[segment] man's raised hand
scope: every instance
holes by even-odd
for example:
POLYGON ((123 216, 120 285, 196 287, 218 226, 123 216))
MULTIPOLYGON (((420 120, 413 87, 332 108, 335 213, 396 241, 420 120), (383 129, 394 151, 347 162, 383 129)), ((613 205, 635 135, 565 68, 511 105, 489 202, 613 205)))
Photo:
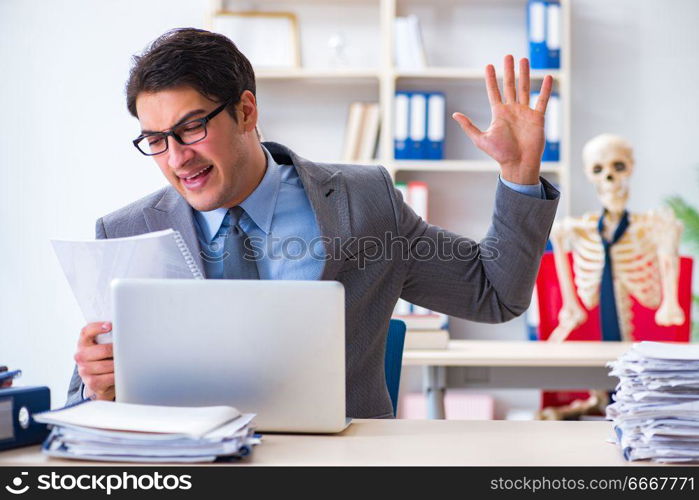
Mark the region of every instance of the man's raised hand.
POLYGON ((476 146, 490 156, 500 164, 502 178, 513 183, 533 185, 538 183, 541 160, 545 144, 544 129, 544 116, 552 87, 552 77, 548 75, 544 77, 535 108, 531 109, 529 104, 530 88, 529 61, 525 58, 521 59, 519 65, 519 78, 517 90, 515 86, 514 57, 508 54, 504 60, 504 79, 503 83, 504 97, 503 101, 498 86, 495 69, 492 64, 486 67, 486 86, 492 114, 491 123, 487 130, 481 131, 463 113, 453 113, 453 117, 476 146))

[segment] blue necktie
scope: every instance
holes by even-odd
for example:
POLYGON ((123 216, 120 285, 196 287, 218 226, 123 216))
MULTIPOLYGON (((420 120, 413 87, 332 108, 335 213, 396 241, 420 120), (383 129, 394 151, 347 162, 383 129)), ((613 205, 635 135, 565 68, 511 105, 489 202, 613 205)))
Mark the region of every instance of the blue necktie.
POLYGON ((602 340, 607 341, 621 341, 621 335, 615 298, 611 253, 611 247, 621 239, 628 227, 629 223, 628 211, 624 211, 611 241, 607 241, 604 236, 604 220, 606 213, 606 208, 599 220, 598 229, 604 250, 604 265, 600 290, 600 313, 602 336, 602 340))
POLYGON ((244 210, 241 206, 237 206, 230 209, 227 215, 230 219, 230 231, 225 237, 223 253, 223 265, 224 263, 223 276, 224 279, 259 279, 259 275, 256 263, 250 251, 246 250, 247 235, 240 226, 239 222, 244 210))

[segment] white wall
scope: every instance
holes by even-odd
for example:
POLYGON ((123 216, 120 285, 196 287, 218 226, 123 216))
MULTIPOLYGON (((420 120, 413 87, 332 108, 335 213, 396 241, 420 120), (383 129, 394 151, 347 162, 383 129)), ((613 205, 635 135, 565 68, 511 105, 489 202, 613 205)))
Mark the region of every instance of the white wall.
MULTIPOLYGON (((55 406, 62 404, 72 367, 72 356, 82 320, 47 240, 52 236, 92 238, 94 219, 164 185, 153 161, 138 155, 129 142, 138 132, 138 125, 125 109, 123 89, 132 56, 166 29, 178 26, 203 26, 209 0, 90 1, 86 0, 0 0, 0 100, 3 119, 0 128, 0 204, 0 260, 5 263, 0 296, 0 363, 24 369, 22 383, 50 385, 55 406)), ((693 170, 699 163, 697 148, 693 148, 699 129, 699 95, 695 90, 699 75, 699 31, 694 27, 699 16, 699 2, 688 0, 573 0, 573 152, 579 152, 586 140, 600 132, 616 132, 626 137, 636 146, 637 170, 632 186, 631 208, 642 211, 659 205, 666 196, 677 193, 699 202, 699 177, 693 170)), ((573 213, 597 209, 593 191, 584 181, 578 154, 574 153, 573 213)), ((520 335, 522 324, 509 327, 507 335, 520 335)))
POLYGON ((584 178, 580 153, 585 142, 599 133, 612 132, 626 137, 635 148, 636 169, 631 185, 630 209, 634 211, 643 211, 659 206, 668 195, 679 194, 699 204, 699 149, 697 145, 699 130, 699 93, 696 88, 699 77, 699 31, 696 26, 699 15, 699 3, 694 0, 572 0, 572 15, 573 161, 573 213, 598 209, 594 191, 584 178))
POLYGON ((2 116, 0 127, 1 214, 0 261, 4 263, 0 301, 0 363, 24 370, 20 383, 48 385, 51 389, 53 406, 64 404, 77 337, 83 321, 48 241, 50 237, 93 238, 95 219, 164 185, 155 163, 137 153, 130 142, 139 132, 138 124, 125 109, 124 87, 132 54, 141 51, 145 45, 167 29, 179 26, 203 26, 208 0, 92 1, 80 0, 0 0, 0 93, 2 116))

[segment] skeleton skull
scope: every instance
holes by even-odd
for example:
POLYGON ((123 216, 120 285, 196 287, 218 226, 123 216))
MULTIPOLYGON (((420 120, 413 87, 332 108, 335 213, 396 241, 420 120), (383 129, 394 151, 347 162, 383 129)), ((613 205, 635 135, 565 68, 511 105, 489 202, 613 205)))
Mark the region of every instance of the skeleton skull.
POLYGON ((633 151, 629 143, 619 136, 608 134, 603 134, 595 137, 586 143, 583 149, 583 160, 585 172, 588 179, 595 187, 599 198, 604 208, 611 212, 618 213, 625 208, 628 198, 629 180, 634 168, 633 151))

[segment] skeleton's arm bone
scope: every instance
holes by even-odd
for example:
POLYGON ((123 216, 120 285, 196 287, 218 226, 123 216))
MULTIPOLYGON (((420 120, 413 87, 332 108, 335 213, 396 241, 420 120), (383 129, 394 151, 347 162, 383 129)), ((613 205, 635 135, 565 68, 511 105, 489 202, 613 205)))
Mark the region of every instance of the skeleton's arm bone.
POLYGON ((662 292, 662 298, 660 307, 656 313, 655 319, 657 324, 665 326, 683 324, 685 320, 684 313, 679 304, 678 296, 679 272, 679 243, 683 228, 683 224, 675 218, 669 209, 654 216, 656 220, 657 249, 662 292))
POLYGON ((561 288, 562 300, 563 304, 559 316, 559 324, 548 339, 551 341, 563 341, 570 333, 573 329, 586 320, 587 316, 585 312, 578 304, 569 262, 566 251, 566 244, 572 234, 569 228, 571 220, 567 218, 561 223, 555 223, 551 232, 551 241, 552 243, 557 277, 561 288))

